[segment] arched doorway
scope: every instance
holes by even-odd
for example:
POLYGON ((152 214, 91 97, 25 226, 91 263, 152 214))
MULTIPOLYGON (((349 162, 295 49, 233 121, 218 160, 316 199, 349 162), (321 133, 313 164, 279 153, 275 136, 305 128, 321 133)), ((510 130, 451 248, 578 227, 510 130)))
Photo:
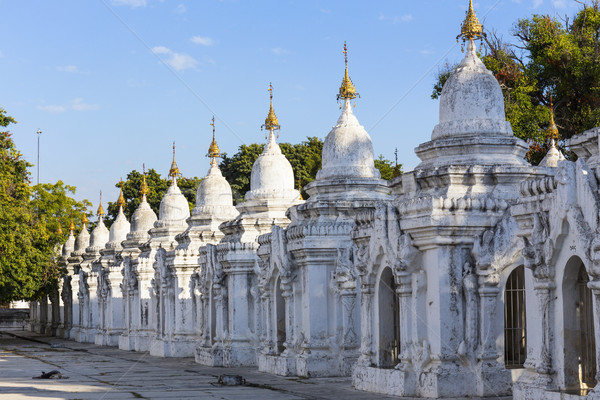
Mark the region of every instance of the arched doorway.
POLYGON ((512 271, 507 280, 504 293, 504 336, 505 366, 508 368, 522 368, 526 358, 526 309, 525 302, 526 298, 525 283, 525 275, 524 266, 519 266, 512 271))
POLYGON ((378 358, 380 367, 393 367, 398 364, 400 352, 400 336, 399 313, 399 300, 396 291, 396 286, 393 274, 391 268, 386 267, 382 273, 378 283, 378 308, 379 312, 378 319, 379 334, 378 341, 379 345, 378 358))
POLYGON ((580 381, 583 388, 593 388, 596 384, 596 358, 595 337, 593 317, 592 292, 588 287, 589 277, 582 262, 578 271, 577 287, 577 295, 578 299, 576 308, 577 313, 579 337, 579 352, 578 356, 580 381))
POLYGON ((584 265, 580 258, 574 257, 567 262, 564 274, 562 293, 563 294, 564 370, 565 387, 570 390, 580 391, 593 388, 597 383, 595 378, 597 369, 596 360, 596 351, 593 312, 592 292, 588 287, 589 278, 584 265))
POLYGON ((276 336, 277 352, 282 353, 285 349, 284 344, 286 340, 286 334, 285 311, 285 304, 281 289, 281 281, 279 277, 275 280, 275 306, 276 336))

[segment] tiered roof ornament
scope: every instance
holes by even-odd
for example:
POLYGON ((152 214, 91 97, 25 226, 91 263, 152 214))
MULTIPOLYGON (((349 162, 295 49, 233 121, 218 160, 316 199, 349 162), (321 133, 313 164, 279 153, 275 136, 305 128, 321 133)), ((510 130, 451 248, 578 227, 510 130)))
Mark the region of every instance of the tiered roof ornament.
MULTIPOLYGON (((273 88, 270 82, 268 90, 270 94, 270 108, 266 120, 265 118, 265 123, 260 128, 265 130, 270 131, 271 135, 273 135, 275 130, 280 130, 280 126, 277 118, 274 111, 273 106, 273 88)), ((277 136, 278 138, 278 133, 277 136)))
POLYGON ((143 164, 143 178, 142 183, 140 186, 140 196, 143 202, 146 199, 150 192, 146 181, 145 164, 143 164))
POLYGON ((212 165, 216 165, 217 163, 217 158, 221 158, 221 153, 219 148, 216 142, 215 135, 215 119, 213 115, 212 122, 209 124, 212 126, 213 136, 207 155, 211 160, 210 163, 212 165))
POLYGON ((347 45, 344 41, 344 49, 343 51, 345 59, 345 73, 337 97, 338 101, 342 99, 348 101, 356 98, 360 98, 360 94, 356 90, 355 86, 349 76, 348 71, 348 58, 347 45))
POLYGON ((173 142, 173 160, 169 171, 168 176, 172 178, 172 184, 176 184, 176 180, 181 174, 175 160, 175 142, 173 142))
POLYGON ((75 229, 75 227, 74 222, 72 216, 72 212, 71 214, 71 218, 69 228, 70 234, 74 234, 73 233, 75 229))
POLYGON ((546 137, 549 139, 556 141, 560 139, 560 134, 557 126, 555 122, 555 117, 553 105, 553 101, 551 98, 550 107, 550 123, 546 131, 546 137))
POLYGON ((103 218, 105 214, 102 204, 102 191, 100 191, 99 206, 96 213, 99 217, 101 219, 103 218))
POLYGON ((81 220, 83 225, 82 230, 86 229, 86 227, 89 222, 89 220, 87 216, 84 211, 81 220))
POLYGON ((468 41, 472 43, 476 40, 481 40, 487 36, 483 30, 483 25, 479 21, 474 10, 472 0, 470 0, 468 9, 466 13, 466 17, 461 26, 461 33, 457 37, 457 42, 462 37, 463 42, 468 41))
POLYGON ((126 205, 126 201, 123 195, 123 191, 122 188, 124 184, 125 183, 121 180, 120 184, 119 182, 120 191, 118 199, 116 203, 117 207, 123 209, 124 209, 126 205))

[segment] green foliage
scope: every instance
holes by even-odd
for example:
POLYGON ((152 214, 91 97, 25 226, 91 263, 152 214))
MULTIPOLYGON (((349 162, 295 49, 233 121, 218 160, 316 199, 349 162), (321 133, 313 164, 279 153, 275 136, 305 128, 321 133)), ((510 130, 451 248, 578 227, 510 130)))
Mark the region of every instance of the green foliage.
POLYGON ((88 211, 92 207, 92 203, 87 200, 78 201, 70 197, 76 194, 76 187, 68 185, 59 180, 56 184, 46 183, 32 186, 32 192, 33 198, 31 202, 31 211, 36 214, 39 212, 40 217, 45 221, 46 227, 50 232, 57 233, 59 225, 65 234, 68 234, 68 228, 72 219, 75 226, 75 235, 81 229, 81 218, 84 212, 92 220, 92 213, 88 211))
MULTIPOLYGON (((141 202, 140 189, 143 178, 143 174, 133 169, 128 175, 122 186, 123 195, 126 201, 124 212, 129 220, 138 207, 141 202)), ((160 207, 160 203, 163 197, 171 183, 171 179, 163 179, 160 174, 153 169, 149 169, 146 174, 146 182, 150 192, 147 199, 150 206, 158 216, 160 207)), ((188 201, 191 210, 195 204, 195 199, 197 188, 202 179, 197 177, 191 178, 182 177, 178 179, 178 186, 188 201)), ((108 201, 107 214, 105 221, 108 227, 116 217, 118 212, 116 200, 113 202, 108 201)), ((120 182, 114 186, 120 187, 120 182)))
POLYGON ((388 160, 381 154, 375 161, 374 159, 375 166, 379 171, 381 175, 381 178, 387 180, 391 180, 397 176, 402 175, 402 164, 395 165, 392 161, 388 160))
MULTIPOLYGON (((245 193, 250 190, 250 177, 253 164, 262 152, 264 148, 264 144, 252 144, 250 145, 241 145, 238 152, 231 157, 224 154, 223 159, 220 164, 221 171, 232 187, 233 197, 236 204, 244 200, 245 193)), ((300 183, 303 187, 314 180, 318 171, 321 167, 321 156, 323 145, 323 141, 316 137, 308 137, 307 141, 297 144, 279 143, 282 152, 290 162, 294 172, 296 184, 300 183)), ((308 198, 307 193, 301 192, 304 199, 308 198)))
MULTIPOLYGON (((0 132, 0 303, 21 299, 28 300, 36 299, 50 292, 56 285, 60 272, 56 264, 56 257, 61 244, 65 241, 65 235, 59 235, 57 231, 59 220, 65 232, 69 222, 69 213, 72 207, 80 212, 84 210, 86 203, 79 203, 68 197, 67 193, 74 193, 76 189, 59 181, 56 185, 46 184, 30 188, 28 167, 32 165, 23 160, 8 132, 0 132), (36 199, 31 199, 35 192, 36 199)), ((4 127, 16 122, 0 108, 0 126, 4 127)))
MULTIPOLYGON (((527 140, 531 147, 527 156, 529 161, 537 165, 548 149, 546 130, 550 121, 549 106, 552 98, 554 103, 555 117, 562 139, 567 139, 574 135, 600 125, 600 12, 597 1, 592 6, 581 9, 570 24, 568 19, 563 22, 546 15, 534 15, 530 18, 520 20, 516 23, 513 34, 516 43, 505 43, 491 33, 486 41, 486 54, 481 58, 487 68, 494 73, 503 90, 507 120, 511 123, 515 136, 527 140)), ((438 98, 452 68, 448 67, 439 72, 431 98, 438 98)))

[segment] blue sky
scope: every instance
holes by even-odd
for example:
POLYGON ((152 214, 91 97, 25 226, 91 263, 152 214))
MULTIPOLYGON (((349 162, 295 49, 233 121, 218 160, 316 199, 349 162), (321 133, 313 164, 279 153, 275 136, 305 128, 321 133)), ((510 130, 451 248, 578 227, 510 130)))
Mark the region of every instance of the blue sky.
MULTIPOLYGON (((105 203, 119 196, 114 184, 133 169, 141 170, 142 162, 166 176, 171 162, 171 143, 177 141, 177 162, 184 176, 204 176, 210 163, 205 157, 211 138, 210 118, 215 115, 218 142, 221 150, 233 155, 241 144, 265 141, 260 129, 268 110, 268 84, 273 82, 275 110, 281 124, 280 141, 297 143, 309 136, 325 137, 340 113, 335 97, 344 72, 343 43, 348 42, 350 75, 362 97, 357 102, 355 113, 372 137, 376 154, 393 160, 395 147, 406 171, 419 164, 413 148, 430 139, 431 132, 438 120, 438 101, 429 99, 436 73, 446 62, 455 63, 463 57, 456 38, 468 4, 468 0, 386 1, 134 0, 0 0, 3 18, 0 27, 0 105, 20 123, 10 128, 18 148, 30 162, 36 163, 36 131, 41 128, 40 178, 43 183, 61 180, 78 188, 77 199, 88 198, 96 208, 100 189, 105 203)), ((508 39, 514 22, 535 13, 557 16, 572 15, 581 7, 573 0, 478 0, 474 3, 480 21, 508 39)), ((34 167, 31 180, 37 181, 34 167)))

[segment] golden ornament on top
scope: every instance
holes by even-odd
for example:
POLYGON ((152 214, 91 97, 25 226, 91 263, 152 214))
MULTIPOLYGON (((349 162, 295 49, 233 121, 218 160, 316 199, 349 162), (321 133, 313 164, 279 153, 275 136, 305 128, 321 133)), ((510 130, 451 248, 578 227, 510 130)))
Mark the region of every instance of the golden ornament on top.
POLYGON ((270 107, 269 112, 264 124, 261 128, 263 128, 268 131, 272 131, 281 129, 277 118, 274 112, 272 98, 273 100, 273 88, 271 82, 268 89, 268 90, 270 94, 270 107))
POLYGON ((345 73, 337 96, 337 100, 343 99, 347 99, 351 100, 361 96, 357 93, 356 89, 352 81, 349 76, 348 71, 348 67, 347 46, 345 41, 344 43, 344 51, 343 51, 345 59, 345 73))
POLYGON ((457 37, 457 42, 460 37, 464 41, 471 40, 483 39, 486 35, 483 31, 483 27, 478 20, 475 12, 473 6, 472 0, 470 0, 468 10, 467 10, 465 19, 462 24, 461 29, 461 33, 457 37))

